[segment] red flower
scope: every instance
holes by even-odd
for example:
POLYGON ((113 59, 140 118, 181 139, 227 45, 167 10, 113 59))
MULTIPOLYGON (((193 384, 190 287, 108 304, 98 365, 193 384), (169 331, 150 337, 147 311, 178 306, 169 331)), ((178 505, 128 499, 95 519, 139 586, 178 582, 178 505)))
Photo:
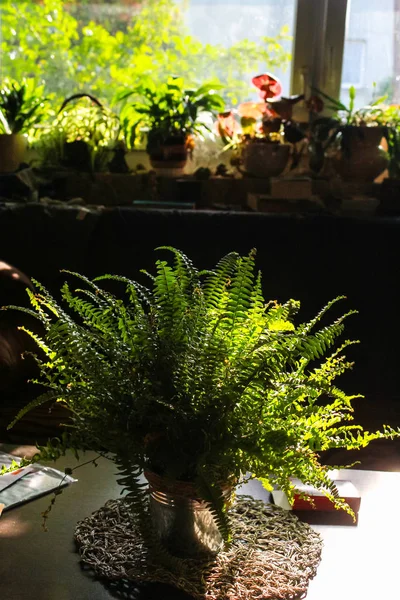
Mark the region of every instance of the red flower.
POLYGON ((282 92, 282 86, 279 80, 270 74, 266 73, 257 76, 252 79, 252 83, 260 90, 259 93, 260 97, 264 100, 271 100, 281 96, 282 92))
POLYGON ((242 117, 249 118, 258 119, 266 112, 266 108, 265 103, 258 103, 249 101, 243 103, 238 106, 238 114, 242 117))

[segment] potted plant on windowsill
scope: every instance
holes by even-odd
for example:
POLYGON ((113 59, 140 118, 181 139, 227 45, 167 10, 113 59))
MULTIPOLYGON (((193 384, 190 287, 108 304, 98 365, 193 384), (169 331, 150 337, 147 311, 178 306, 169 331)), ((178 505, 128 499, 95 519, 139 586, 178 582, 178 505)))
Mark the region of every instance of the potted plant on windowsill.
POLYGON ((28 142, 26 136, 44 117, 44 105, 43 86, 35 86, 34 80, 29 79, 21 83, 5 80, 0 91, 0 172, 15 172, 24 160, 28 142))
POLYGON ((320 95, 327 103, 325 108, 333 112, 332 117, 323 117, 315 119, 311 125, 311 144, 313 151, 320 155, 314 157, 314 164, 320 168, 322 164, 321 155, 329 159, 334 169, 344 181, 363 183, 373 182, 385 169, 388 164, 387 154, 380 144, 385 135, 385 130, 380 121, 380 105, 383 99, 379 98, 367 106, 355 110, 356 91, 352 85, 349 90, 349 102, 348 106, 339 101, 316 89, 317 99, 320 95))
POLYGON ((218 132, 225 144, 225 149, 234 149, 236 155, 233 160, 233 164, 245 175, 262 178, 274 177, 280 175, 288 165, 290 155, 296 143, 305 138, 304 134, 293 121, 292 114, 294 104, 301 100, 304 96, 296 96, 292 98, 281 97, 282 87, 278 79, 268 73, 256 76, 252 79, 252 83, 258 89, 261 102, 250 101, 239 104, 237 111, 230 111, 219 114, 217 125, 218 132), (235 117, 235 112, 239 115, 239 124, 235 117))
POLYGON ((89 204, 132 204, 132 194, 139 193, 137 181, 130 177, 130 170, 125 161, 126 150, 123 141, 119 140, 120 126, 118 115, 93 95, 85 93, 78 93, 68 97, 64 100, 52 121, 43 126, 40 137, 34 145, 36 155, 35 164, 44 180, 48 181, 52 193, 60 200, 68 200, 74 198, 81 198, 89 204))
POLYGON ((400 435, 390 428, 371 434, 352 424, 352 401, 359 396, 348 396, 337 387, 334 379, 352 366, 342 352, 354 342, 347 340, 334 347, 352 310, 321 328, 320 323, 338 299, 329 303, 313 320, 296 326, 293 320, 300 304, 292 299, 284 304, 263 300, 261 274, 255 271, 255 251, 241 258, 235 252, 224 257, 212 271, 198 271, 184 254, 174 248, 160 248, 173 253, 174 261, 157 260, 150 288, 124 277, 105 275, 93 281, 73 273, 81 288, 61 287, 66 311, 36 281, 30 313, 40 319, 46 333, 43 339, 28 331, 44 354, 37 359, 45 392, 19 413, 17 421, 32 408, 49 401, 59 402, 71 412, 71 422, 61 441, 48 443, 33 460, 59 456, 69 448, 96 450, 114 460, 121 474, 120 482, 128 491, 127 497, 139 519, 142 535, 159 558, 215 552, 231 539, 228 506, 236 483, 258 477, 267 489, 276 484, 292 499, 294 490, 291 476, 318 488, 333 501, 336 507, 350 511, 327 474, 329 468, 319 463, 319 453, 330 448, 359 449, 374 439, 400 435), (103 288, 105 284, 126 286, 125 301, 103 288), (150 490, 140 479, 145 470, 150 490), (196 514, 196 505, 201 507, 201 518, 196 514))
POLYGON ((86 173, 104 172, 109 170, 109 164, 113 156, 120 130, 119 120, 117 115, 101 103, 99 99, 88 93, 78 93, 65 98, 54 119, 43 131, 40 138, 35 146, 41 168, 53 171, 72 171, 86 173))
POLYGON ((146 149, 150 159, 151 166, 161 174, 168 175, 177 175, 182 174, 187 161, 188 155, 193 147, 197 135, 201 136, 205 131, 210 130, 204 118, 224 109, 224 99, 214 91, 222 86, 216 83, 207 83, 202 85, 197 89, 187 89, 182 78, 169 77, 165 83, 157 84, 150 80, 144 82, 133 90, 124 91, 117 94, 115 101, 124 103, 120 113, 121 125, 124 132, 128 147, 134 147, 145 140, 146 149))

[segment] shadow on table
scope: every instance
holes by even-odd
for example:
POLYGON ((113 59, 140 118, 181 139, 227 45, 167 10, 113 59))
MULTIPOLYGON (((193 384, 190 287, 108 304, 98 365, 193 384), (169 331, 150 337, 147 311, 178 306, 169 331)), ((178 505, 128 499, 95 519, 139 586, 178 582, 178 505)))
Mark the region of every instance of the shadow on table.
POLYGON ((124 579, 120 581, 109 581, 101 580, 101 583, 111 595, 114 598, 118 598, 122 600, 193 600, 193 597, 172 586, 159 583, 144 583, 138 584, 124 579))
POLYGON ((121 600, 193 600, 192 596, 172 586, 159 583, 138 583, 125 579, 114 581, 97 577, 91 568, 86 566, 81 561, 80 566, 82 571, 90 580, 99 582, 108 592, 112 597, 121 600))
MULTIPOLYGON (((116 582, 106 581, 101 581, 102 584, 112 597, 121 600, 194 600, 193 597, 171 586, 160 584, 152 583, 137 585, 130 581, 124 580, 116 582)), ((297 596, 292 600, 301 600, 301 596, 297 596)))
POLYGON ((150 583, 137 585, 133 582, 125 580, 122 580, 117 582, 103 581, 101 583, 113 597, 122 600, 193 600, 193 597, 173 587, 164 584, 150 583))

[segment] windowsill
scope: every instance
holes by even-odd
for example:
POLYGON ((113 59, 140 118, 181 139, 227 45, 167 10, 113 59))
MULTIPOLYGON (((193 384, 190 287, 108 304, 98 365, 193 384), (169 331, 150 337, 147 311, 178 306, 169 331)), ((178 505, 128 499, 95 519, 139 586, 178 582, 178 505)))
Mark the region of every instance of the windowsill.
POLYGON ((2 190, 0 198, 2 202, 35 202, 54 204, 68 204, 88 206, 129 206, 142 209, 151 208, 213 209, 280 214, 305 214, 367 217, 400 215, 400 207, 397 182, 390 185, 389 180, 384 184, 372 183, 363 185, 318 179, 300 178, 296 179, 280 178, 275 180, 237 177, 212 177, 201 181, 188 174, 178 178, 155 177, 154 173, 146 171, 135 174, 60 172, 48 177, 45 184, 39 182, 32 171, 28 169, 14 175, 0 175, 2 182, 2 190))

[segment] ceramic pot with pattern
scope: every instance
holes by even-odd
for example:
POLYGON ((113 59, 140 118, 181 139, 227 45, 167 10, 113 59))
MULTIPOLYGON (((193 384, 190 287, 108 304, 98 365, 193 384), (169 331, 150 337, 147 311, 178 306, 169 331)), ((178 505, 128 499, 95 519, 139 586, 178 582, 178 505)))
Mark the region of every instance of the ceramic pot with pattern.
POLYGON ((187 137, 184 135, 170 136, 164 139, 157 134, 149 135, 147 149, 151 166, 159 175, 170 176, 175 177, 183 174, 188 158, 188 152, 187 137))
POLYGON ((327 157, 331 158, 331 163, 334 169, 340 176, 345 181, 360 183, 367 183, 372 182, 385 170, 388 165, 389 161, 387 154, 381 145, 384 134, 383 128, 379 126, 355 126, 349 125, 341 128, 337 138, 337 143, 327 153, 327 157))
POLYGON ((242 163, 243 173, 248 176, 261 178, 278 177, 285 169, 289 160, 291 148, 290 144, 286 144, 255 139, 246 142, 242 150, 242 163))

